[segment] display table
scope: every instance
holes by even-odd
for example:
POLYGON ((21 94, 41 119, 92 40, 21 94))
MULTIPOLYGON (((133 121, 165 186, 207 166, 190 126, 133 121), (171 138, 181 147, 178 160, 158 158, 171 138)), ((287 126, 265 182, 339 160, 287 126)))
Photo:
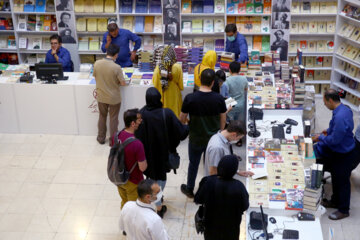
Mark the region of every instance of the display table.
MULTIPOLYGON (((7 83, 8 78, 4 77, 0 77, 0 133, 21 133, 54 134, 91 135, 97 135, 97 130, 98 112, 95 88, 95 84, 90 84, 91 78, 87 79, 78 79, 79 73, 64 73, 65 76, 69 76, 69 80, 65 81, 58 81, 58 84, 42 84, 36 81, 32 84, 22 83, 7 83)), ((124 128, 123 118, 123 114, 125 110, 133 108, 142 108, 145 104, 145 95, 146 91, 149 86, 136 85, 122 86, 121 91, 122 101, 119 116, 119 129, 124 128)), ((186 87, 182 92, 183 98, 192 91, 192 87, 186 87)))

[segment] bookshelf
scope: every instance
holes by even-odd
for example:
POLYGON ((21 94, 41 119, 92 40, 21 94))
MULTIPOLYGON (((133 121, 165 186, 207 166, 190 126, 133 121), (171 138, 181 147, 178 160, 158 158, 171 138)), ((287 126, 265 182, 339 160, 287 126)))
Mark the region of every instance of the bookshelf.
POLYGON ((357 8, 360 8, 360 2, 355 0, 340 0, 337 11, 338 11, 336 25, 335 46, 333 68, 331 79, 331 85, 336 88, 346 91, 346 97, 341 101, 350 107, 355 112, 359 112, 360 86, 360 74, 352 72, 351 74, 351 69, 357 69, 356 71, 360 72, 360 38, 355 33, 357 29, 360 30, 360 19, 353 15, 353 11, 347 11, 347 5, 357 8))

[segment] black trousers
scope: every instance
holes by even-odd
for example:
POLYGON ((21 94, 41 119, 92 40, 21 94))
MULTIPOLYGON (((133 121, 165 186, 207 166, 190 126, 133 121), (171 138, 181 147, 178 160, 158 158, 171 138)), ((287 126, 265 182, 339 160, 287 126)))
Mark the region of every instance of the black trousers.
POLYGON ((359 163, 360 157, 356 146, 353 150, 348 153, 341 153, 331 152, 330 157, 324 158, 317 158, 317 163, 324 164, 324 171, 329 171, 331 174, 333 193, 331 199, 332 202, 338 206, 339 211, 346 214, 349 213, 350 205, 351 191, 351 187, 350 178, 352 170, 356 168, 359 163))

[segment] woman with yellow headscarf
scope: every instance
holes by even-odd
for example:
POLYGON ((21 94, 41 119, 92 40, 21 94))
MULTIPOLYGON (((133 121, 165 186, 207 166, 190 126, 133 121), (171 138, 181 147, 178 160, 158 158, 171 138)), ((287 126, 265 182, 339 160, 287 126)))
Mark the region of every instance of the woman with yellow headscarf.
POLYGON ((161 63, 156 67, 153 76, 153 84, 156 89, 160 92, 161 96, 161 100, 164 108, 168 108, 172 110, 177 117, 179 117, 181 109, 182 103, 182 99, 181 92, 184 88, 183 83, 183 74, 182 70, 181 65, 177 64, 175 50, 170 46, 166 46, 163 51, 161 59, 161 63))
POLYGON ((204 56, 201 63, 196 66, 194 70, 194 75, 195 89, 197 89, 200 87, 201 83, 200 78, 202 71, 209 68, 213 70, 215 69, 215 65, 217 60, 217 55, 215 51, 213 50, 209 50, 204 56))

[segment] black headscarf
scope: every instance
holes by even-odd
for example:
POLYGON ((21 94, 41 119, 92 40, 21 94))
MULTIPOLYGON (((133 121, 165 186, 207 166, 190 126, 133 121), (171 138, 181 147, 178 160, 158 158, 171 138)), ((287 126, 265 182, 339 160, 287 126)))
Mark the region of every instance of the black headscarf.
POLYGON ((151 110, 159 108, 162 108, 161 95, 159 91, 154 87, 151 87, 147 89, 146 94, 146 108, 147 110, 151 110))
POLYGON ((234 155, 227 155, 223 157, 222 157, 217 167, 218 175, 219 176, 224 179, 232 179, 233 177, 236 173, 238 169, 238 158, 234 155))

